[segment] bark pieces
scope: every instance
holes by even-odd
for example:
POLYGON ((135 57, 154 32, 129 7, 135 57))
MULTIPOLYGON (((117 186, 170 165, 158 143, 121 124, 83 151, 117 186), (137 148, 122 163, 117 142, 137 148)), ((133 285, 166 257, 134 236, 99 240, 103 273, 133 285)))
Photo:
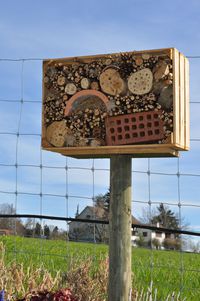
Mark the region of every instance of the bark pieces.
POLYGON ((144 60, 149 60, 150 56, 149 54, 144 53, 143 52, 142 57, 144 60))
POLYGON ((97 82, 92 82, 91 85, 91 89, 94 90, 99 90, 99 83, 97 82))
POLYGON ((139 57, 136 57, 135 62, 137 66, 141 66, 143 63, 143 58, 141 56, 137 56, 139 57))
POLYGON ((169 67, 167 63, 163 61, 161 62, 159 62, 156 66, 154 72, 154 79, 157 81, 161 79, 167 75, 169 74, 169 67))
POLYGON ((161 105, 162 109, 169 110, 171 108, 173 101, 173 90, 172 85, 168 85, 170 86, 165 86, 161 91, 160 95, 158 99, 158 103, 161 105))

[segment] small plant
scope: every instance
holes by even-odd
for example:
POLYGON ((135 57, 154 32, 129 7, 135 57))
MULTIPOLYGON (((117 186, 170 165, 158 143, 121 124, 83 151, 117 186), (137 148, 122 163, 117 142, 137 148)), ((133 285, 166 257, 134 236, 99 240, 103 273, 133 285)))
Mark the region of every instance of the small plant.
POLYGON ((78 301, 77 298, 75 298, 72 294, 71 290, 69 289, 63 289, 59 291, 54 294, 53 299, 55 301, 78 301))
POLYGON ((46 291, 35 293, 34 292, 26 295, 23 299, 15 300, 18 301, 78 301, 72 294, 71 290, 69 289, 62 289, 54 293, 46 291))

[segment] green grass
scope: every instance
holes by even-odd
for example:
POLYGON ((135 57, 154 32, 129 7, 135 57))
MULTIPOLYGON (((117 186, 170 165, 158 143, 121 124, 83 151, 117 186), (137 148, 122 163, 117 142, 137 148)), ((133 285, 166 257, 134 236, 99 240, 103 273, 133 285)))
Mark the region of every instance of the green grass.
MULTIPOLYGON (((138 289, 147 288, 149 285, 152 278, 153 282, 153 286, 158 289, 159 300, 163 300, 172 291, 178 292, 181 288, 182 295, 190 301, 200 301, 200 271, 200 254, 195 254, 183 253, 172 251, 164 251, 150 250, 138 248, 133 248, 132 255, 133 285, 138 289)), ((98 245, 87 243, 82 243, 68 242, 56 240, 42 240, 30 238, 13 237, 8 236, 6 237, 0 237, 0 241, 3 241, 6 248, 6 260, 8 265, 15 260, 18 262, 22 262, 26 266, 33 265, 37 267, 43 265, 51 272, 55 272, 59 270, 66 272, 71 262, 75 260, 86 261, 88 257, 93 258, 94 266, 98 266, 98 260, 108 257, 108 247, 105 245, 98 245)))

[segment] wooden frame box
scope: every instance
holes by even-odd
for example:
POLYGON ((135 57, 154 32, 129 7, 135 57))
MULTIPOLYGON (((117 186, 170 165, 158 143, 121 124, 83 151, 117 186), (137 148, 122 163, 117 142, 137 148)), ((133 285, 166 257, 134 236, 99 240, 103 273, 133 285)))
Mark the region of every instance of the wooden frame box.
POLYGON ((175 48, 139 51, 90 56, 43 60, 43 98, 42 121, 42 148, 51 151, 78 158, 109 157, 115 154, 127 154, 133 157, 157 157, 178 156, 180 151, 189 149, 189 64, 187 58, 175 48))

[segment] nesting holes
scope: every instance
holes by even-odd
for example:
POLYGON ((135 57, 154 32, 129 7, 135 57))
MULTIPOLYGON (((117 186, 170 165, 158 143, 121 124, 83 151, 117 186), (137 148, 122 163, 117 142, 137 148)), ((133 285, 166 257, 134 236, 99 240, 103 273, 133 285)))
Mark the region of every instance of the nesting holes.
POLYGON ((130 139, 130 135, 127 133, 126 132, 125 137, 126 139, 130 139))

